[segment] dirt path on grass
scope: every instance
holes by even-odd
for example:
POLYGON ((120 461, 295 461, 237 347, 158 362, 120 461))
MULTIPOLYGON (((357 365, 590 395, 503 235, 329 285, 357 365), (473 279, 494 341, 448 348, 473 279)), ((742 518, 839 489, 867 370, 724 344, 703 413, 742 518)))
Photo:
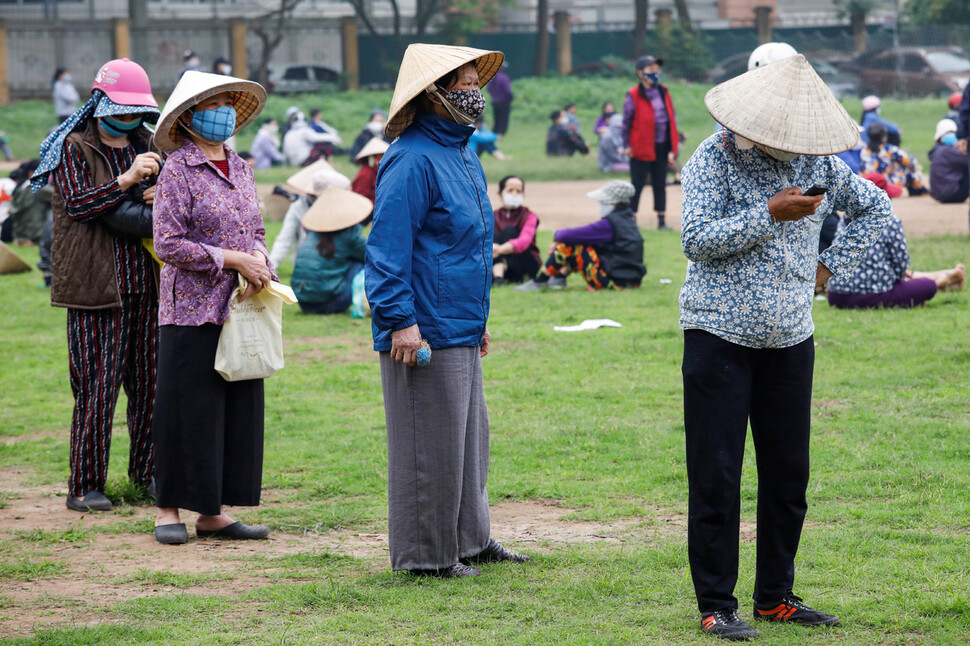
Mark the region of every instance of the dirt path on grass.
MULTIPOLYGON (((601 186, 605 180, 584 180, 568 182, 528 182, 526 188, 526 204, 540 217, 540 229, 552 231, 558 228, 579 226, 599 217, 596 205, 585 194, 601 186)), ((907 235, 915 237, 936 234, 968 234, 968 204, 941 204, 926 195, 919 197, 897 199, 893 201, 894 209, 903 222, 907 235)), ((677 185, 667 186, 667 225, 679 231, 681 222, 681 187, 677 185)), ((273 185, 261 185, 260 190, 267 207, 267 217, 281 220, 288 204, 283 198, 271 195, 273 185)), ((654 229, 658 225, 654 212, 651 191, 647 188, 642 196, 639 223, 644 229, 654 229)), ((494 207, 499 205, 497 184, 489 184, 489 193, 494 207)))
MULTIPOLYGON (((206 595, 238 595, 275 581, 273 562, 252 559, 327 552, 359 558, 365 571, 378 572, 387 570, 387 537, 385 525, 318 533, 288 533, 277 530, 268 541, 240 542, 196 539, 189 521, 190 543, 180 546, 158 545, 151 533, 153 507, 120 507, 108 513, 77 513, 65 508, 66 489, 29 484, 32 474, 25 468, 0 468, 0 542, 4 547, 0 565, 6 569, 0 581, 0 638, 24 636, 44 627, 94 625, 114 621, 109 610, 115 604, 136 598, 181 592, 206 595)), ((550 499, 499 503, 491 509, 493 537, 524 552, 537 555, 575 543, 610 544, 666 538, 686 539, 686 516, 658 508, 645 508, 642 517, 607 523, 580 522, 566 518, 575 512, 550 499)), ((271 490, 264 492, 264 508, 280 506, 271 490)))

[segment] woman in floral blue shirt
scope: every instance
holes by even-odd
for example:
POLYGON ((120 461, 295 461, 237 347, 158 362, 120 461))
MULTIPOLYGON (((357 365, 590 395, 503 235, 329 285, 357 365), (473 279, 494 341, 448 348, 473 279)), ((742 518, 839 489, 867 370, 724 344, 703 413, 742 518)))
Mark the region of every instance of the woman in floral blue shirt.
POLYGON ((704 632, 727 639, 748 639, 758 632, 738 617, 734 587, 737 582, 741 467, 749 419, 758 459, 758 556, 754 598, 756 619, 815 625, 835 625, 839 618, 807 607, 793 592, 794 560, 807 507, 810 407, 814 357, 812 310, 814 288, 833 274, 847 272, 879 235, 892 209, 887 195, 856 175, 834 154, 851 148, 859 138, 856 125, 803 57, 796 55, 754 70, 713 88, 704 100, 713 117, 726 128, 703 141, 683 170, 682 248, 690 263, 680 297, 680 326, 685 332, 683 376, 689 499, 688 546, 690 565, 704 632), (839 242, 817 255, 822 220, 835 208, 854 219, 839 242), (826 187, 825 195, 807 196, 802 192, 812 186, 826 187))
MULTIPOLYGON (((828 303, 834 307, 845 308, 913 307, 924 304, 939 291, 963 289, 965 277, 965 265, 959 264, 953 269, 930 272, 914 272, 909 269, 910 260, 907 243, 901 220, 894 213, 879 238, 867 251, 862 261, 853 271, 840 276, 833 277, 828 286, 828 303)), ((867 173, 864 177, 886 192, 891 197, 898 197, 902 191, 879 173, 867 173)))

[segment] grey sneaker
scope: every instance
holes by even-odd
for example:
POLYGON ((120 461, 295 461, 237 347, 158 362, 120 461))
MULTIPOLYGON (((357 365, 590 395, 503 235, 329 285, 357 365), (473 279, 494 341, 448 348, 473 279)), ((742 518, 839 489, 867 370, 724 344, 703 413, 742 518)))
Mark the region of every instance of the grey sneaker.
POLYGON ((552 276, 547 282, 549 289, 564 289, 567 283, 566 281, 566 277, 559 275, 561 276, 552 276))
POLYGON ((548 282, 537 283, 533 278, 528 281, 515 287, 513 291, 520 292, 525 292, 540 291, 544 289, 548 286, 548 282))

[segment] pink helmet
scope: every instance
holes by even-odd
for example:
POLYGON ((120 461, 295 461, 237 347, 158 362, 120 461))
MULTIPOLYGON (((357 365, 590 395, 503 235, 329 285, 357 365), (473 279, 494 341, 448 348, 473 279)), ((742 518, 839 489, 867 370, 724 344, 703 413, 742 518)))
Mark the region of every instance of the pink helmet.
POLYGON ((870 95, 862 99, 862 109, 867 112, 873 110, 875 110, 881 106, 881 101, 878 96, 870 95))
POLYGON ((95 78, 92 90, 100 90, 105 93, 112 102, 120 105, 157 107, 157 103, 153 96, 147 73, 140 65, 125 58, 109 61, 100 68, 95 78))

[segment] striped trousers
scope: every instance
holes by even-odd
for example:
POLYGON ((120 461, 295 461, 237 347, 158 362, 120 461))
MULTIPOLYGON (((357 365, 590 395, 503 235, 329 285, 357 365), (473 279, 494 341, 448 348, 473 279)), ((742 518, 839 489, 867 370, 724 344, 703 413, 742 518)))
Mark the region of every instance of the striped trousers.
POLYGON ((127 423, 130 436, 129 477, 132 482, 147 486, 153 476, 153 450, 151 431, 156 375, 157 325, 158 307, 154 292, 146 294, 123 294, 121 308, 90 310, 67 309, 67 330, 71 385, 75 400, 71 432, 69 493, 79 497, 92 490, 105 492, 114 409, 122 385, 128 398, 127 423))

